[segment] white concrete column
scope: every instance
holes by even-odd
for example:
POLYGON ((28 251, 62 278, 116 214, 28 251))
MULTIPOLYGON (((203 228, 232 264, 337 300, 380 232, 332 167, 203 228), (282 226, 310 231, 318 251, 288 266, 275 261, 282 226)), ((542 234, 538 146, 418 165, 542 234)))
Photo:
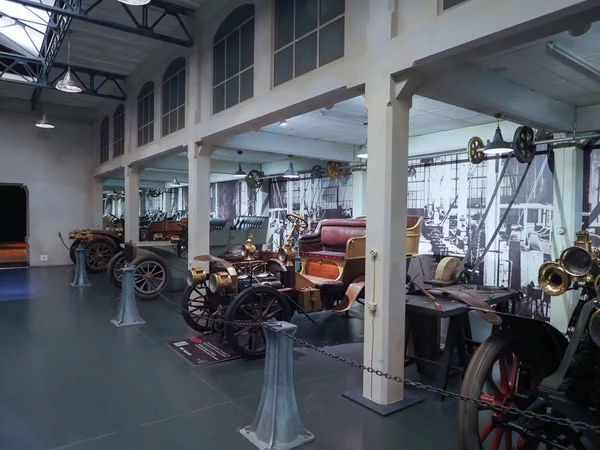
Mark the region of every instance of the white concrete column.
POLYGON ((125 167, 124 185, 125 191, 125 241, 132 241, 136 244, 139 240, 139 220, 140 198, 139 192, 140 180, 140 170, 137 168, 130 165, 125 167))
POLYGON ((188 267, 202 267, 208 270, 208 263, 202 263, 193 259, 196 255, 206 255, 210 253, 210 227, 209 223, 210 215, 210 173, 211 155, 213 151, 213 146, 209 143, 205 143, 198 145, 192 141, 188 145, 188 178, 189 182, 188 205, 188 214, 189 220, 188 227, 188 267))
POLYGON ((367 191, 367 171, 363 170, 352 172, 353 208, 353 217, 358 217, 366 215, 367 191))
MULTIPOLYGON (((583 181, 583 151, 578 148, 567 148, 555 149, 554 178, 553 226, 552 243, 553 258, 558 258, 563 250, 573 245, 575 238, 576 232, 581 231, 582 223, 583 181)), ((562 332, 566 332, 571 313, 578 299, 579 291, 569 291, 561 296, 551 297, 550 320, 552 325, 562 332)))
MULTIPOLYGON (((409 131, 409 112, 415 87, 412 79, 395 83, 389 75, 371 78, 366 85, 366 103, 369 114, 368 138, 369 146, 369 161, 367 181, 368 202, 366 206, 367 218, 365 309, 364 354, 364 364, 400 377, 404 375, 405 305, 407 176, 409 131)), ((363 379, 363 397, 381 405, 388 405, 404 399, 403 384, 365 372, 363 379)))
POLYGON ((102 178, 96 177, 93 179, 92 194, 92 229, 102 229, 103 227, 104 204, 103 199, 103 193, 104 179, 102 178))
POLYGON ((262 186, 258 189, 256 203, 256 214, 259 216, 269 216, 269 179, 263 181, 262 186))

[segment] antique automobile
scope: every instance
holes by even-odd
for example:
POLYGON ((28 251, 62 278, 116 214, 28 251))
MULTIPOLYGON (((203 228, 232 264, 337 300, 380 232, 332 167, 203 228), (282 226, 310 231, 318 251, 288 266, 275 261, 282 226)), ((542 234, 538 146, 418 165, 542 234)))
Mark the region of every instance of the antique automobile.
POLYGON ((461 395, 483 401, 498 407, 515 407, 522 411, 548 416, 545 420, 527 417, 509 410, 496 410, 484 404, 477 405, 461 401, 458 408, 459 442, 461 450, 498 449, 600 449, 600 305, 598 298, 600 287, 600 252, 592 246, 587 232, 578 232, 574 245, 563 251, 557 260, 543 263, 539 270, 539 285, 544 292, 552 296, 560 295, 569 290, 580 290, 579 300, 571 316, 567 332, 568 339, 559 331, 547 323, 523 317, 503 315, 503 327, 483 342, 476 351, 465 373, 461 395), (575 421, 596 427, 595 431, 585 426, 572 426, 575 421))
MULTIPOLYGON (((298 273, 295 268, 296 254, 293 243, 293 236, 298 230, 308 228, 308 222, 296 214, 287 214, 287 219, 294 225, 276 254, 263 253, 262 259, 255 259, 257 252, 251 234, 240 248, 244 260, 233 262, 207 255, 197 256, 196 260, 209 262, 208 272, 200 268, 190 269, 188 276, 188 287, 182 297, 183 318, 190 327, 199 332, 221 331, 232 348, 246 358, 262 357, 267 349, 261 325, 238 326, 231 321, 252 321, 258 323, 274 318, 278 320, 289 320, 295 312, 305 314, 326 309, 341 313, 348 311, 356 301, 361 302, 364 287, 366 218, 322 220, 314 234, 302 236, 298 239, 299 256, 302 262, 302 269, 298 273), (223 318, 229 323, 223 325, 214 319, 223 318)), ((418 237, 415 232, 420 225, 420 218, 410 220, 411 248, 418 246, 418 237)))

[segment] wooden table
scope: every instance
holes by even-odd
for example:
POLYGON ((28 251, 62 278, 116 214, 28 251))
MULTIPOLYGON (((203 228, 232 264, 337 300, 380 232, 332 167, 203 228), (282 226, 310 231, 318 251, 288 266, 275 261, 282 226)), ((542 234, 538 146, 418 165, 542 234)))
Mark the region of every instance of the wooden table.
MULTIPOLYGON (((469 306, 439 293, 432 292, 441 308, 437 309, 431 300, 421 294, 406 294, 406 328, 407 332, 406 343, 412 337, 414 354, 409 356, 406 350, 405 366, 417 363, 418 372, 423 374, 425 365, 435 365, 440 367, 438 382, 438 387, 446 390, 450 374, 455 371, 465 372, 468 362, 469 354, 472 354, 477 343, 472 339, 469 315, 469 306), (444 350, 440 359, 440 338, 439 325, 442 318, 450 319, 444 350), (451 361, 455 349, 457 350, 459 366, 452 366, 451 361)), ((495 306, 497 311, 505 313, 508 309, 508 302, 517 300, 517 292, 506 289, 497 288, 493 289, 471 285, 462 285, 461 289, 467 290, 491 306, 495 306)), ((427 285, 427 289, 436 289, 427 285)))

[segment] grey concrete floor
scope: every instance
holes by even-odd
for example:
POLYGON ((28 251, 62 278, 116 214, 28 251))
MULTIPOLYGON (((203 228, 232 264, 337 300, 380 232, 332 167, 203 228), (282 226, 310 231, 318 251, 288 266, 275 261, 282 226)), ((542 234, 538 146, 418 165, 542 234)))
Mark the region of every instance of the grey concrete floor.
MULTIPOLYGON (((251 423, 259 401, 263 374, 263 361, 238 360, 205 367, 193 367, 168 347, 166 343, 197 334, 185 325, 177 310, 163 300, 138 302, 140 314, 147 324, 138 327, 116 328, 110 322, 117 309, 117 292, 103 274, 90 276, 91 288, 73 288, 69 285, 71 268, 46 268, 40 269, 0 271, 0 450, 46 450, 61 449, 84 450, 241 450, 254 448, 236 430, 251 423)), ((427 400, 417 406, 384 418, 342 397, 341 392, 360 388, 363 379, 360 371, 307 349, 296 348, 294 366, 295 389, 301 416, 306 428, 316 436, 316 441, 301 448, 308 450, 341 450, 456 449, 456 403, 450 400, 439 403, 426 393, 410 391, 427 400)), ((361 361, 363 322, 358 318, 346 318, 327 313, 317 314, 318 326, 302 322, 298 333, 300 337, 346 357, 361 361)), ((410 369, 407 377, 418 378, 410 369)))

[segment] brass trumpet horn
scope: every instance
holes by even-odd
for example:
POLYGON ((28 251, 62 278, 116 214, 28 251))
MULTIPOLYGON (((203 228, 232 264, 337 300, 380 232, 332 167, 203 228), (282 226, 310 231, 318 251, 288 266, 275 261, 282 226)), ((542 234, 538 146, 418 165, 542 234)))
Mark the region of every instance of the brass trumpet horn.
POLYGON ((594 263, 594 259, 590 252, 585 248, 578 246, 574 246, 568 248, 563 251, 560 257, 560 264, 569 275, 576 277, 583 277, 591 271, 594 263))
POLYGON ((551 296, 557 296, 563 294, 569 287, 571 283, 569 275, 561 266, 559 263, 552 261, 541 264, 538 275, 538 283, 543 292, 551 296))

